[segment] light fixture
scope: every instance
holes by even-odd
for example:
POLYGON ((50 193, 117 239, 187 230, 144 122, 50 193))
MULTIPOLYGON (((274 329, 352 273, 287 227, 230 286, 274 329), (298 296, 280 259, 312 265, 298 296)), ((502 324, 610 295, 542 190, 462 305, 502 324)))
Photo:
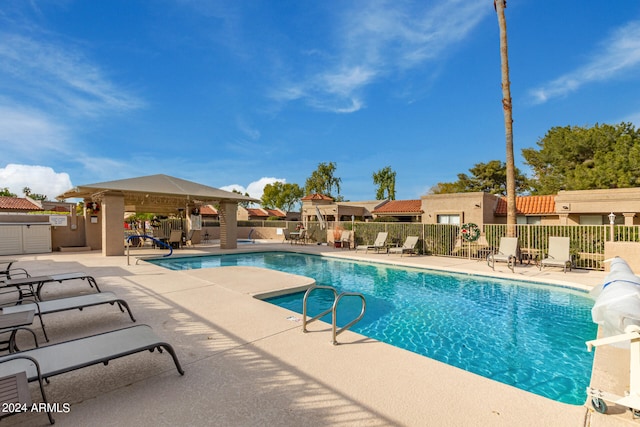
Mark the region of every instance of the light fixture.
POLYGON ((568 205, 564 205, 563 204, 562 209, 567 210, 569 210, 569 206, 568 205))
POLYGON ((610 225, 614 225, 616 216, 612 211, 608 216, 610 225))

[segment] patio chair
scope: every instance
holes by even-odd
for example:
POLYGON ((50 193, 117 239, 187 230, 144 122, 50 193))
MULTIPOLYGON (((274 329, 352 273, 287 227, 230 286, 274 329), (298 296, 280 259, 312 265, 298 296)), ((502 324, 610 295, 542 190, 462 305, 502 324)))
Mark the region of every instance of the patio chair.
POLYGON ((171 230, 170 236, 169 237, 168 242, 171 247, 176 249, 180 248, 180 247, 182 243, 182 231, 180 230, 171 230))
POLYGON ((572 263, 570 252, 570 237, 549 237, 549 246, 547 258, 541 259, 539 267, 541 271, 544 266, 549 266, 562 267, 566 274, 567 266, 571 271, 572 263))
POLYGON ((499 247, 497 253, 489 253, 487 256, 487 264, 495 271, 495 262, 506 262, 509 269, 514 272, 516 262, 520 257, 520 249, 517 237, 501 237, 499 247))
POLYGON ((16 313, 24 313, 32 311, 38 316, 45 339, 49 341, 42 316, 48 314, 77 309, 82 311, 86 307, 108 304, 112 305, 117 304, 122 313, 126 309, 132 321, 136 321, 127 302, 123 299, 119 298, 112 292, 103 292, 99 293, 44 301, 38 301, 20 300, 10 304, 16 304, 2 307, 0 319, 4 316, 16 313))
POLYGON ((287 228, 283 228, 282 230, 283 234, 283 239, 282 243, 284 243, 288 241, 291 242, 292 238, 290 234, 290 232, 287 228))
POLYGON ((386 241, 388 236, 388 232, 378 232, 378 233, 374 242, 373 245, 360 245, 356 246, 355 250, 365 250, 365 253, 370 249, 377 252, 381 249, 386 249, 386 241))
POLYGON ((19 299, 22 299, 26 296, 34 296, 38 301, 42 301, 41 294, 42 290, 45 284, 55 282, 62 283, 63 281, 76 280, 86 280, 91 288, 95 287, 98 292, 101 292, 94 277, 82 272, 72 272, 68 273, 63 273, 39 276, 34 276, 16 279, 7 280, 0 284, 0 289, 14 287, 19 291, 19 299), (24 288, 28 288, 28 290, 22 289, 24 288))
POLYGON ((10 355, 0 356, 0 378, 24 371, 29 382, 36 380, 40 382, 51 377, 101 363, 107 366, 109 361, 148 350, 152 352, 157 349, 159 354, 164 350, 170 354, 178 372, 185 375, 173 347, 159 338, 153 331, 149 325, 137 325, 94 335, 62 342, 17 353, 10 355))
POLYGON ((415 254, 415 246, 417 245, 419 238, 418 236, 407 236, 404 243, 402 247, 392 247, 388 249, 388 254, 395 253, 400 253, 402 257, 406 253, 415 254))
POLYGON ((346 248, 350 249, 351 247, 351 231, 347 230, 343 230, 341 234, 340 242, 342 248, 346 248))
POLYGON ((200 230, 190 230, 188 235, 186 239, 186 246, 189 247, 193 247, 194 245, 193 240, 200 240, 200 236, 201 232, 200 230))
POLYGON ((301 244, 306 244, 306 229, 301 229, 298 234, 293 234, 291 235, 292 243, 301 244))

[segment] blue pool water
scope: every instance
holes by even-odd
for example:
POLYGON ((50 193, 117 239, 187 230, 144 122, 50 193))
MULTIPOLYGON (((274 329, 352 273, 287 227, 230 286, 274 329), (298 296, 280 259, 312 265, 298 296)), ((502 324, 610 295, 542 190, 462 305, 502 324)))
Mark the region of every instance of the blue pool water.
MULTIPOLYGON (((312 277, 318 284, 334 286, 339 290, 364 293, 367 303, 365 318, 351 328, 355 332, 498 381, 565 403, 582 405, 586 399, 585 389, 590 380, 593 355, 586 350, 585 341, 595 338, 598 329, 591 319, 592 300, 584 292, 558 287, 470 275, 444 273, 422 269, 403 268, 375 263, 345 261, 310 255, 274 252, 150 260, 154 263, 175 270, 229 266, 257 266, 312 277)), ((334 295, 317 289, 309 300, 308 315, 313 316, 331 306, 334 295)), ((360 313, 360 299, 341 299, 338 315, 338 324, 346 324, 360 313)), ((303 292, 269 299, 270 303, 301 313, 303 292)))

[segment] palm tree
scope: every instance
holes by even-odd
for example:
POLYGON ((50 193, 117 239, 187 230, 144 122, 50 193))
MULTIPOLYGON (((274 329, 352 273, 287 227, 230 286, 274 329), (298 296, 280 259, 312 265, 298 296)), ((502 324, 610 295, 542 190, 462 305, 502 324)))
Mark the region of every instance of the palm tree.
POLYGON ((516 200, 515 165, 513 147, 513 134, 512 101, 510 91, 508 56, 507 35, 506 20, 504 10, 506 7, 506 0, 494 0, 494 7, 497 13, 500 32, 500 44, 503 104, 506 140, 506 174, 507 196, 507 236, 515 238, 516 212, 516 200))
POLYGON ((395 184, 396 172, 392 170, 390 166, 387 166, 382 169, 378 171, 373 173, 373 181, 375 185, 378 185, 378 188, 376 192, 376 200, 382 200, 384 199, 395 200, 395 184))

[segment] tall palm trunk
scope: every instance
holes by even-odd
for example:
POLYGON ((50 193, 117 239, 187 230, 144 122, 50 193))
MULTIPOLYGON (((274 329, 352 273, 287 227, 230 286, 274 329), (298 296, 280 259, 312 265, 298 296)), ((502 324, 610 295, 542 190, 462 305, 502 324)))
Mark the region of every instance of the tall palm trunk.
POLYGON ((506 0, 494 0, 494 4, 497 14, 500 32, 500 44, 503 104, 506 140, 506 152, 507 206, 507 236, 511 237, 515 237, 516 213, 516 203, 515 166, 513 146, 513 132, 512 103, 510 89, 506 20, 504 10, 506 7, 506 0))

